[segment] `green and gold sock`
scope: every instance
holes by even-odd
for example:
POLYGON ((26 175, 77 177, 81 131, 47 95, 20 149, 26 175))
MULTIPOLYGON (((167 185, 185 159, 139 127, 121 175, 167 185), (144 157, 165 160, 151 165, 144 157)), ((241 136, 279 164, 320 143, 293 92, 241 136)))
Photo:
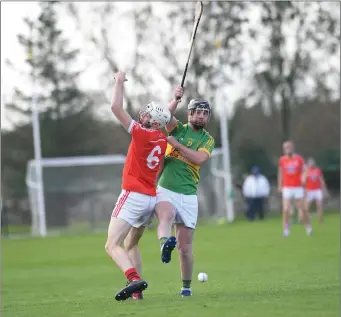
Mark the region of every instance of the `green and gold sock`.
POLYGON ((182 280, 183 286, 183 288, 190 288, 191 286, 191 280, 182 280))
POLYGON ((161 247, 168 239, 167 237, 161 237, 159 240, 160 242, 161 247))

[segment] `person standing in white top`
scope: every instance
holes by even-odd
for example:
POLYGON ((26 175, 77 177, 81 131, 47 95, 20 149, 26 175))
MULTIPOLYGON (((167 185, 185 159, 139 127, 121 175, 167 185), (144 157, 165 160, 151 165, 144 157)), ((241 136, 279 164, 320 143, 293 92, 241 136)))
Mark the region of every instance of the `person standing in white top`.
POLYGON ((247 203, 247 212, 246 216, 250 221, 254 221, 257 213, 259 214, 259 219, 264 219, 264 205, 265 199, 269 196, 270 192, 270 185, 268 180, 265 176, 261 174, 259 168, 256 166, 254 166, 251 171, 251 175, 247 176, 243 184, 242 191, 247 203))

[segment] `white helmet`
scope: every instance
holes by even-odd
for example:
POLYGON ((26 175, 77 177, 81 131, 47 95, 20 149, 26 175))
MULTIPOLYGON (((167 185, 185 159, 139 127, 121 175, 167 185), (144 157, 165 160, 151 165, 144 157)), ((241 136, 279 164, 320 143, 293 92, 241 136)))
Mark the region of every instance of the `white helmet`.
POLYGON ((144 114, 149 114, 150 116, 150 120, 149 122, 151 126, 155 122, 159 124, 158 130, 159 129, 163 128, 166 124, 168 124, 171 118, 171 114, 169 110, 160 106, 156 103, 152 101, 146 107, 143 111, 144 114))

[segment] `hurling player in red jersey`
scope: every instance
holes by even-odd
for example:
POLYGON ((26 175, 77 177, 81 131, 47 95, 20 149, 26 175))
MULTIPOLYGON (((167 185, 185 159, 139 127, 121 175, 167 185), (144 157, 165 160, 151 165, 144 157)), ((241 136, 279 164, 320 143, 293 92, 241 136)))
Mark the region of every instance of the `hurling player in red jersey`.
POLYGON ((289 214, 292 208, 291 203, 292 199, 296 201, 296 205, 301 218, 306 225, 306 231, 308 235, 312 235, 312 230, 309 217, 304 207, 304 190, 302 181, 304 169, 304 159, 299 155, 294 152, 294 145, 292 141, 287 141, 283 143, 283 149, 284 155, 279 159, 278 176, 278 190, 282 195, 282 212, 284 232, 284 237, 289 236, 290 232, 289 223, 289 214))
MULTIPOLYGON (((156 202, 156 180, 167 146, 167 140, 165 134, 160 130, 171 120, 171 115, 168 109, 160 107, 154 102, 149 103, 140 113, 138 121, 133 120, 129 114, 123 108, 123 101, 125 73, 119 71, 115 76, 115 84, 111 109, 116 117, 132 137, 123 171, 122 184, 122 190, 111 216, 105 248, 106 252, 124 273, 128 280, 128 284, 116 294, 115 299, 119 301, 130 298, 137 299, 143 299, 142 291, 148 287, 147 282, 141 279, 141 259, 137 245, 153 213, 156 202)), ((176 89, 176 97, 182 98, 182 90, 176 89)))
POLYGON ((306 192, 305 199, 305 208, 308 214, 309 214, 310 205, 314 200, 316 204, 319 223, 323 223, 323 212, 324 214, 323 205, 323 197, 329 195, 322 171, 316 164, 314 158, 309 158, 307 161, 307 168, 304 174, 303 180, 305 185, 306 192))

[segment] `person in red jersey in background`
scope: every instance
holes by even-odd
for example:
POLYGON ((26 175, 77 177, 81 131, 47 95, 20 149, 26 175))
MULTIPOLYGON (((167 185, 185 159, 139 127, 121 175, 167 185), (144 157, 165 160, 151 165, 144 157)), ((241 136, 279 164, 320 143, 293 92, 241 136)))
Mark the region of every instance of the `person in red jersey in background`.
POLYGON ((308 214, 310 209, 311 203, 315 201, 317 209, 318 219, 319 223, 323 223, 323 216, 324 212, 323 207, 323 197, 329 195, 322 171, 316 164, 315 160, 312 158, 307 159, 307 168, 304 173, 303 181, 304 181, 306 193, 305 194, 305 208, 308 214))
MULTIPOLYGON (((111 110, 124 128, 131 134, 132 138, 128 151, 123 171, 122 184, 122 190, 111 216, 105 248, 106 252, 123 272, 128 280, 128 284, 115 295, 115 299, 119 301, 130 298, 137 299, 143 299, 142 292, 148 285, 146 281, 141 279, 141 257, 137 246, 146 226, 149 222, 154 210, 156 202, 156 181, 167 145, 167 138, 161 130, 172 118, 169 110, 161 107, 154 102, 149 103, 140 113, 138 121, 133 120, 129 114, 123 108, 123 101, 125 73, 119 71, 115 76, 115 83, 111 110)), ((179 98, 183 97, 179 94, 179 98)))
POLYGON ((285 141, 283 144, 283 151, 284 155, 279 159, 278 176, 278 190, 282 195, 282 207, 283 227, 284 231, 283 234, 286 238, 290 234, 289 219, 289 215, 292 208, 292 200, 296 200, 296 206, 299 211, 300 217, 306 226, 306 231, 308 235, 312 235, 312 229, 308 215, 304 207, 304 190, 302 181, 304 169, 304 159, 299 155, 294 152, 294 145, 292 141, 285 141))

